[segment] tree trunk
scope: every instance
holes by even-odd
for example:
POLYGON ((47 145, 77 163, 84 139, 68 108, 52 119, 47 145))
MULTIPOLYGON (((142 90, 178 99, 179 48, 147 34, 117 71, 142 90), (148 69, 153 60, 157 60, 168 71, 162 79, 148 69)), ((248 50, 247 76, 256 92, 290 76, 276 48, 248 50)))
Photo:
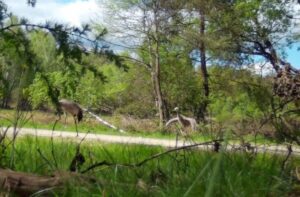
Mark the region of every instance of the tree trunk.
POLYGON ((201 72, 203 79, 203 87, 204 91, 205 99, 200 105, 198 111, 197 118, 198 122, 200 120, 204 120, 207 109, 208 102, 209 96, 209 85, 207 68, 206 59, 206 50, 205 43, 203 39, 205 35, 205 16, 200 10, 199 14, 200 18, 200 36, 201 38, 199 43, 199 47, 201 62, 201 72))
POLYGON ((155 68, 153 74, 154 74, 153 79, 154 77, 154 86, 157 99, 157 105, 159 113, 159 119, 160 119, 159 123, 159 127, 162 128, 163 128, 164 124, 164 122, 166 119, 167 113, 165 104, 162 93, 161 88, 161 81, 160 72, 161 74, 160 68, 161 64, 160 66, 159 48, 159 44, 157 43, 156 42, 155 51, 155 68))
POLYGON ((163 96, 161 88, 161 74, 160 55, 159 50, 160 44, 159 25, 159 11, 158 13, 159 8, 159 4, 157 4, 155 9, 154 12, 154 17, 155 33, 154 40, 155 38, 155 43, 154 54, 153 54, 155 59, 154 64, 152 68, 153 73, 153 79, 157 105, 159 114, 159 126, 161 130, 164 126, 164 123, 169 116, 165 101, 163 98, 163 96))
MULTIPOLYGON (((155 49, 154 55, 155 57, 155 61, 154 63, 153 56, 152 43, 149 39, 149 48, 150 64, 152 69, 151 73, 151 77, 153 86, 153 90, 155 97, 155 106, 158 110, 159 116, 159 127, 162 128, 163 128, 165 116, 164 115, 163 109, 164 103, 162 97, 162 93, 160 83, 160 66, 159 53, 157 49, 155 49)), ((155 44, 157 45, 156 48, 160 48, 159 47, 158 43, 155 44)))

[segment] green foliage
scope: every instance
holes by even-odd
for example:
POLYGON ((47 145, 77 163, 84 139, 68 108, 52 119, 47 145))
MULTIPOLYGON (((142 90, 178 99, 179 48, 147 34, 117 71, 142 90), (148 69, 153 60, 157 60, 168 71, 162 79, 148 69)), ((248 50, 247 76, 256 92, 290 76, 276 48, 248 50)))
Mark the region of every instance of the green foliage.
POLYGON ((161 56, 162 72, 161 76, 162 90, 163 94, 168 105, 170 109, 172 109, 179 105, 182 109, 187 109, 192 111, 197 110, 198 105, 204 97, 201 87, 201 77, 200 73, 196 72, 196 68, 193 66, 190 58, 186 52, 182 52, 181 45, 183 41, 179 39, 173 39, 170 43, 168 42, 161 46, 160 52, 161 56))
MULTIPOLYGON (((169 111, 178 105, 186 115, 196 114, 201 104, 208 103, 210 115, 221 125, 227 125, 226 129, 247 123, 245 130, 255 130, 254 123, 260 123, 258 128, 268 119, 268 124, 276 129, 278 139, 291 142, 299 140, 299 113, 295 104, 282 104, 282 100, 273 96, 271 76, 259 76, 246 69, 229 67, 253 59, 253 55, 263 56, 268 60, 272 61, 270 43, 280 50, 282 45, 288 45, 293 39, 290 32, 293 23, 291 15, 292 2, 274 0, 198 1, 161 1, 115 0, 111 5, 114 11, 120 13, 135 11, 146 15, 127 25, 128 20, 123 20, 126 26, 134 29, 122 29, 131 34, 137 30, 140 44, 134 52, 129 50, 117 55, 101 42, 101 38, 109 32, 104 26, 94 25, 95 40, 86 37, 91 33, 90 25, 85 26, 81 29, 54 23, 47 23, 43 25, 30 24, 25 18, 20 20, 7 13, 6 5, 0 0, 0 107, 8 107, 12 104, 18 107, 25 101, 29 101, 32 108, 41 109, 56 107, 60 98, 67 98, 75 101, 88 108, 102 112, 119 113, 140 118, 156 118, 157 108, 154 103, 159 91, 154 88, 155 74, 160 85, 164 103, 169 111), (209 98, 204 98, 202 87, 203 79, 192 60, 199 59, 190 55, 199 47, 199 43, 204 43, 207 57, 211 93, 209 98), (204 34, 199 37, 199 15, 204 15, 207 22, 204 34), (212 65, 227 65, 225 67, 212 65), (288 38, 282 41, 283 36, 288 38)), ((292 178, 289 172, 280 172, 282 158, 265 155, 241 155, 202 153, 189 150, 150 162, 140 168, 127 168, 120 166, 101 168, 91 173, 100 179, 108 179, 109 185, 82 185, 75 189, 65 188, 65 195, 89 195, 94 192, 116 196, 143 196, 148 195, 183 196, 233 196, 237 194, 241 196, 250 196, 254 194, 261 196, 283 195, 288 191, 292 178)), ((75 144, 55 141, 56 147, 49 148, 52 144, 44 140, 28 138, 17 142, 16 148, 16 158, 9 161, 6 153, 1 151, 1 167, 11 166, 18 170, 48 174, 58 169, 67 169, 75 150, 75 144), (40 149, 45 157, 37 153, 35 149, 40 149), (42 158, 49 158, 48 162, 42 158)), ((103 159, 111 162, 122 163, 134 163, 143 158, 163 150, 159 148, 116 146, 99 147, 84 145, 83 153, 90 156, 84 167, 103 159)), ((94 132, 111 131, 100 126, 89 125, 86 121, 80 127, 94 132)), ((27 3, 34 7, 36 2, 31 0, 27 3)), ((59 122, 58 128, 64 128, 59 122)))
POLYGON ((34 53, 35 53, 40 65, 39 66, 42 71, 47 72, 55 71, 64 67, 62 62, 63 57, 61 55, 57 56, 56 44, 55 41, 54 37, 42 31, 37 31, 35 32, 30 33, 30 37, 32 49, 34 53))
POLYGON ((75 100, 87 107, 94 107, 99 105, 103 97, 103 87, 104 75, 98 65, 99 63, 103 63, 102 58, 92 55, 85 55, 81 57, 83 63, 79 64, 71 59, 67 59, 62 55, 57 53, 55 41, 52 36, 41 31, 39 32, 35 32, 31 34, 31 38, 33 51, 37 54, 37 58, 40 64, 40 71, 36 76, 31 86, 26 91, 34 108, 51 106, 54 103, 48 91, 58 91, 58 96, 61 98, 67 98, 75 100))
POLYGON ((148 117, 152 117, 155 113, 154 98, 152 86, 151 77, 148 70, 144 67, 138 66, 132 63, 128 63, 129 69, 126 73, 118 71, 120 75, 111 76, 112 80, 105 85, 106 93, 107 96, 111 95, 115 98, 107 97, 111 101, 115 101, 114 105, 117 109, 117 112, 124 114, 131 115, 142 118, 148 117))
MULTIPOLYGON (((293 28, 293 21, 291 17, 292 9, 294 5, 294 2, 290 1, 263 0, 263 1, 252 0, 248 1, 234 1, 234 3, 224 3, 221 8, 220 12, 212 15, 212 23, 210 23, 210 33, 215 34, 223 40, 226 40, 225 48, 222 49, 230 60, 230 55, 226 53, 229 53, 237 54, 239 60, 246 61, 253 59, 255 55, 261 56, 265 58, 269 61, 271 60, 268 49, 267 41, 273 44, 275 48, 279 50, 283 49, 283 46, 289 45, 293 35, 290 30, 293 28)), ((222 51, 216 53, 221 56, 222 51)))
MULTIPOLYGON (((34 107, 40 106, 44 102, 50 100, 57 107, 59 96, 74 99, 80 92, 76 95, 76 88, 80 83, 81 77, 88 77, 84 74, 88 71, 92 72, 99 81, 104 81, 104 77, 95 64, 91 64, 92 61, 87 60, 87 56, 91 55, 90 59, 94 58, 98 60, 102 58, 113 62, 118 66, 126 69, 122 59, 106 46, 100 45, 98 41, 108 32, 104 28, 98 35, 94 35, 94 40, 89 38, 87 32, 91 31, 88 25, 79 28, 48 22, 44 24, 31 24, 28 20, 24 19, 19 20, 12 15, 7 13, 6 7, 4 3, 0 0, 0 9, 1 13, 0 24, 0 47, 2 48, 0 56, 1 62, 0 84, 1 92, 2 107, 8 107, 12 100, 18 105, 24 103, 31 99, 34 107), (91 52, 87 52, 85 41, 89 42, 90 46, 94 46, 91 52), (41 87, 41 93, 37 90, 41 87), (8 70, 10 74, 7 74, 8 70)), ((31 6, 35 5, 36 1, 27 1, 31 6)), ((27 108, 32 107, 27 103, 27 108)), ((94 104, 96 99, 93 97, 94 104)))
MULTIPOLYGON (((144 24, 140 21, 136 21, 139 25, 132 27, 141 32, 141 43, 135 50, 124 49, 122 53, 117 55, 97 39, 101 39, 108 31, 104 26, 95 24, 93 28, 97 42, 89 42, 89 49, 85 49, 87 40, 83 40, 91 28, 87 25, 80 29, 53 23, 38 25, 31 24, 26 20, 19 20, 15 17, 8 15, 4 4, 0 4, 0 9, 3 16, 0 26, 0 93, 1 107, 14 106, 22 101, 29 101, 33 108, 42 109, 52 107, 57 107, 58 99, 63 98, 74 100, 84 106, 99 112, 119 113, 140 118, 156 118, 157 108, 155 101, 157 97, 154 86, 156 60, 160 69, 159 82, 161 86, 163 101, 166 106, 166 114, 170 114, 172 109, 177 106, 183 109, 183 113, 190 116, 197 113, 202 105, 208 103, 211 116, 221 122, 235 123, 245 121, 261 122, 272 115, 274 108, 280 106, 280 99, 272 97, 272 79, 268 76, 258 76, 246 69, 229 67, 253 58, 252 54, 267 57, 271 50, 266 46, 269 40, 278 49, 283 42, 279 42, 284 33, 289 31, 292 26, 291 11, 291 4, 273 0, 227 1, 189 1, 185 2, 175 1, 136 1, 119 0, 111 2, 115 9, 124 12, 140 9, 144 9, 148 21, 144 24), (211 93, 209 98, 205 98, 203 92, 203 78, 194 62, 199 60, 197 55, 191 55, 203 41, 207 52, 207 63, 209 67, 209 81, 211 93), (207 22, 204 36, 199 36, 199 17, 203 13, 207 22), (150 22, 155 8, 160 19, 156 29, 150 22), (216 66, 212 65, 225 65, 226 67, 216 66)), ((291 104, 289 109, 296 109, 291 104)))
POLYGON ((251 73, 249 70, 243 69, 238 70, 231 68, 214 67, 210 69, 212 85, 212 89, 213 89, 210 106, 211 112, 213 117, 216 117, 218 121, 224 122, 229 121, 246 120, 252 118, 257 120, 262 119, 267 112, 271 110, 271 103, 273 96, 272 97, 271 87, 266 79, 261 78, 261 77, 251 73))
POLYGON ((104 87, 104 93, 103 97, 104 97, 108 100, 114 100, 118 99, 119 95, 127 88, 128 84, 126 77, 127 73, 115 67, 111 64, 108 65, 104 65, 101 69, 101 70, 104 74, 105 75, 110 77, 104 87))
POLYGON ((103 92, 102 88, 103 86, 102 81, 96 78, 93 72, 87 71, 81 78, 81 79, 79 83, 76 88, 75 95, 75 100, 79 101, 81 105, 87 107, 92 107, 97 106, 100 104, 99 103, 103 97, 103 92))
POLYGON ((40 74, 37 74, 34 80, 32 85, 28 88, 27 93, 29 95, 33 108, 38 108, 43 104, 50 104, 51 102, 51 101, 48 95, 48 91, 47 84, 43 80, 40 74))
MULTIPOLYGON (((45 107, 53 105, 51 98, 49 94, 49 85, 43 78, 41 73, 36 73, 36 74, 35 78, 33 82, 28 88, 24 90, 28 95, 30 100, 33 107, 34 108, 45 107)), ((66 97, 66 95, 72 95, 73 93, 73 89, 72 82, 75 82, 70 80, 70 75, 57 71, 49 73, 48 72, 47 78, 51 85, 51 86, 55 87, 59 90, 61 90, 61 95, 62 97, 66 97)))

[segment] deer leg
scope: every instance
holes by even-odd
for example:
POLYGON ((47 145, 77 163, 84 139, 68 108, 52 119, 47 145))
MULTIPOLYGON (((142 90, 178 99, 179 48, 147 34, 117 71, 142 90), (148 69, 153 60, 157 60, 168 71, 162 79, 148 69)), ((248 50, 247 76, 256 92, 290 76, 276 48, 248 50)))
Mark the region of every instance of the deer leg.
POLYGON ((61 119, 61 113, 59 112, 57 112, 58 117, 57 117, 56 121, 62 120, 61 119))
POLYGON ((75 128, 77 133, 77 138, 79 135, 78 134, 77 121, 76 116, 73 116, 75 124, 75 128))
POLYGON ((61 115, 62 114, 58 113, 58 117, 57 117, 53 126, 52 129, 54 131, 57 124, 61 119, 61 115))
POLYGON ((64 112, 64 126, 66 129, 67 121, 67 114, 64 110, 63 114, 64 112))

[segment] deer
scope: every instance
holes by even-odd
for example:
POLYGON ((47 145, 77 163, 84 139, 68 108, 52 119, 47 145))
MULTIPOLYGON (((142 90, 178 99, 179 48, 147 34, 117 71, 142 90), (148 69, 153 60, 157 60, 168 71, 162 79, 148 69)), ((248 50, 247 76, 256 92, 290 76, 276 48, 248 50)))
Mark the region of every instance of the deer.
POLYGON ((66 121, 67 113, 71 114, 73 116, 75 124, 77 135, 78 138, 78 132, 77 125, 83 118, 83 109, 76 103, 72 101, 66 99, 62 99, 58 101, 60 109, 64 112, 65 116, 65 123, 66 121))
MULTIPOLYGON (((187 117, 183 115, 182 116, 179 112, 179 107, 175 107, 174 110, 175 111, 177 115, 176 117, 171 119, 166 123, 166 127, 167 127, 171 124, 176 123, 174 122, 178 122, 183 130, 186 132, 187 127, 191 127, 192 131, 195 131, 197 126, 197 123, 195 119, 193 118, 187 117)), ((183 133, 180 129, 181 134, 183 134, 183 133)))

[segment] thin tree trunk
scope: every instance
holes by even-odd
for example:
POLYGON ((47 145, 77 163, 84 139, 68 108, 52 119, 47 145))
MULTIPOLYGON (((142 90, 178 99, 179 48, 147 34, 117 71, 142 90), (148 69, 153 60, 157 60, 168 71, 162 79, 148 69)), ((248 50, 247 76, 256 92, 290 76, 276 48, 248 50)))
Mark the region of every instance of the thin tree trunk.
MULTIPOLYGON (((150 64, 152 69, 151 73, 151 77, 153 86, 153 90, 155 97, 155 106, 158 110, 159 114, 159 127, 162 128, 163 126, 164 120, 163 105, 162 98, 162 94, 160 84, 160 66, 159 53, 157 49, 155 50, 154 54, 155 58, 155 62, 154 63, 153 56, 152 42, 149 40, 149 48, 150 64)), ((159 45, 157 44, 156 43, 157 47, 155 48, 159 48, 159 45)))
POLYGON ((158 96, 156 88, 156 75, 155 66, 154 68, 155 63, 153 61, 153 54, 152 43, 150 39, 151 38, 148 38, 149 52, 150 61, 151 69, 152 69, 151 72, 151 78, 153 87, 153 91, 155 98, 155 106, 157 109, 159 105, 158 104, 158 96))
POLYGON ((155 9, 154 11, 154 15, 155 35, 155 43, 154 54, 155 60, 154 64, 153 77, 155 93, 156 93, 158 111, 159 113, 159 126, 161 130, 164 126, 164 122, 168 117, 168 113, 166 105, 163 96, 161 88, 161 74, 160 55, 159 51, 160 43, 160 37, 158 27, 159 29, 159 11, 158 13, 159 8, 159 4, 157 4, 155 9))
POLYGON ((203 39, 205 35, 205 16, 203 13, 199 12, 200 18, 200 37, 201 37, 199 45, 200 54, 201 62, 201 72, 203 79, 203 87, 204 91, 205 99, 201 104, 198 111, 197 118, 198 121, 202 119, 203 120, 204 120, 207 109, 208 101, 210 92, 209 87, 208 74, 207 70, 206 57, 206 50, 205 43, 203 39))
POLYGON ((159 44, 157 43, 156 42, 155 51, 155 63, 154 80, 155 90, 157 98, 157 100, 159 115, 160 120, 159 123, 160 128, 163 128, 164 122, 166 118, 165 115, 166 114, 165 109, 163 98, 162 94, 161 87, 160 66, 159 48, 159 44))

